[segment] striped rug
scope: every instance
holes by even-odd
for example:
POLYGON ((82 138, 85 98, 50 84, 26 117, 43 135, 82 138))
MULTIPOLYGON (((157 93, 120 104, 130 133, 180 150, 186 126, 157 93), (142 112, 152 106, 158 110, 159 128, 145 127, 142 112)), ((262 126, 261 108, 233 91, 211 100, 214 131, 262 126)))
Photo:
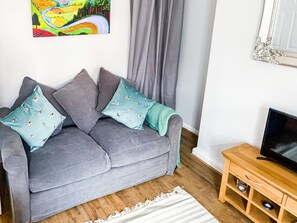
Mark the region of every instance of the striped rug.
POLYGON ((84 222, 87 223, 219 223, 200 203, 183 189, 180 187, 176 187, 171 193, 161 194, 153 200, 149 200, 143 203, 139 203, 135 206, 131 208, 126 208, 121 212, 117 212, 110 216, 109 216, 107 220, 99 219, 92 221, 84 222))

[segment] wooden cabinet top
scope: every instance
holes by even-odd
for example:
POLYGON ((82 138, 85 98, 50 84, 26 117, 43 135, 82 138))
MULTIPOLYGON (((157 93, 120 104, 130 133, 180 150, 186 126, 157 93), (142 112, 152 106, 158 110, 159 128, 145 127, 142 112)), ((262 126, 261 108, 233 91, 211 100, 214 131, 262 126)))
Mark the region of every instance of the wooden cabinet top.
POLYGON ((281 191, 288 194, 297 199, 297 173, 290 170, 276 163, 271 161, 261 160, 255 159, 261 154, 259 149, 248 144, 243 144, 224 151, 222 153, 225 159, 227 159, 236 164, 242 168, 258 177, 277 188, 281 191))

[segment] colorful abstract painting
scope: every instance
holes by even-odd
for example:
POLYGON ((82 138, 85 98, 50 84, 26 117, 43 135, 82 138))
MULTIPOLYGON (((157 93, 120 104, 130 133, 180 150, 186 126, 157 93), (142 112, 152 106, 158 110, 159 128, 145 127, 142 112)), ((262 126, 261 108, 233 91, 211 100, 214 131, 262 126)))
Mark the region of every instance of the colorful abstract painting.
POLYGON ((36 37, 64 36, 69 35, 78 35, 101 34, 107 34, 110 30, 110 0, 31 0, 32 10, 32 18, 33 36, 36 37))

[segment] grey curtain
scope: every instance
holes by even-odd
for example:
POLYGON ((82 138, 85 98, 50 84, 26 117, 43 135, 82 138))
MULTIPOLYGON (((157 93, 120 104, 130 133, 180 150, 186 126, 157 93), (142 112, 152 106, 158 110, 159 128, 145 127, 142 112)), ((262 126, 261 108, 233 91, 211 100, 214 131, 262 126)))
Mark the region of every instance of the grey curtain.
POLYGON ((175 108, 176 102, 176 87, 178 75, 178 69, 182 30, 184 4, 184 0, 131 0, 131 34, 128 69, 128 78, 136 82, 139 90, 147 96, 170 107, 175 108))

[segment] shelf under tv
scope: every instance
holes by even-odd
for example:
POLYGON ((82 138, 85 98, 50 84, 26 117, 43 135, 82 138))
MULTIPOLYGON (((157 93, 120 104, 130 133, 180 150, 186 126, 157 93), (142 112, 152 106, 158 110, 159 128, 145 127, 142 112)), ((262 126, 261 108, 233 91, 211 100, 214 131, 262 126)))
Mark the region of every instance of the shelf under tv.
POLYGON ((275 223, 288 223, 297 222, 297 173, 293 172, 274 162, 256 159, 259 155, 260 150, 248 144, 242 144, 242 145, 223 151, 223 155, 225 159, 225 163, 219 198, 222 203, 226 201, 244 214, 254 222, 259 223, 264 223, 268 222, 275 223), (240 191, 237 187, 236 182, 238 178, 245 183, 247 187, 245 192, 240 191), (270 210, 264 206, 265 202, 270 204, 273 208, 270 210))

